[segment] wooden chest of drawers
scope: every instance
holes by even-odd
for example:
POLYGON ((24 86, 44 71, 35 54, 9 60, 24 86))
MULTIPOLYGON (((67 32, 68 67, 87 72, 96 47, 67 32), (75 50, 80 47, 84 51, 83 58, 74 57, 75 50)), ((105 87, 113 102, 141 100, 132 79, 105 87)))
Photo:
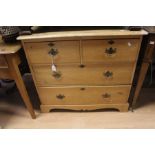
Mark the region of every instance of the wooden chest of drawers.
POLYGON ((28 36, 20 36, 18 39, 22 41, 36 87, 41 101, 41 112, 48 112, 52 109, 62 109, 85 110, 92 110, 104 108, 114 108, 123 111, 128 111, 128 100, 139 52, 141 44, 142 36, 147 33, 144 31, 136 31, 132 32, 127 30, 94 30, 90 31, 86 31, 52 32, 39 34, 35 34, 28 36))

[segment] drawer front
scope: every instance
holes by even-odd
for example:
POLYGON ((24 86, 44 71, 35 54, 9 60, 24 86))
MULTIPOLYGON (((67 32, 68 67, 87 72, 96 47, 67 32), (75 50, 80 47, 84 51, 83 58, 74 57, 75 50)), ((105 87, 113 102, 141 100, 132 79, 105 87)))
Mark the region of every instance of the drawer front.
POLYGON ((139 39, 116 39, 114 40, 86 40, 82 42, 83 52, 83 61, 86 62, 101 62, 118 61, 116 62, 125 61, 132 61, 132 62, 136 61, 137 56, 139 47, 140 41, 139 39))
POLYGON ((0 67, 7 67, 8 66, 4 56, 2 55, 0 55, 0 67))
POLYGON ((52 58, 53 56, 54 63, 58 63, 75 62, 80 62, 80 52, 79 47, 80 49, 79 41, 59 41, 55 42, 50 42, 32 43, 25 43, 25 47, 29 57, 31 63, 52 63, 52 58))
POLYGON ((126 86, 106 87, 99 87, 95 86, 97 87, 64 87, 46 88, 42 87, 38 88, 41 101, 42 104, 47 105, 79 105, 98 104, 108 104, 116 103, 118 104, 127 103, 128 98, 130 90, 130 86, 126 86))
POLYGON ((131 84, 133 68, 134 64, 123 64, 109 65, 105 64, 99 65, 88 64, 84 67, 79 67, 79 65, 57 65, 57 71, 56 73, 52 72, 51 67, 50 65, 38 66, 33 67, 33 69, 35 76, 37 84, 41 86, 61 85, 105 85, 124 84, 131 84))

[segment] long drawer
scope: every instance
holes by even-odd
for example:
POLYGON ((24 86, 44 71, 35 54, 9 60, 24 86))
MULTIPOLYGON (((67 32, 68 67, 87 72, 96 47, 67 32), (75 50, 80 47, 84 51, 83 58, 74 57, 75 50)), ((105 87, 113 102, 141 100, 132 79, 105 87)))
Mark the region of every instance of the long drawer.
POLYGON ((133 66, 135 65, 132 63, 119 63, 117 64, 88 64, 84 66, 79 66, 78 64, 58 65, 57 66, 57 72, 52 72, 51 67, 51 65, 37 65, 33 66, 33 69, 37 85, 40 86, 44 86, 63 85, 110 85, 127 84, 131 84, 132 78, 133 66))
POLYGON ((87 87, 54 87, 53 88, 49 87, 50 88, 40 87, 38 88, 39 94, 41 101, 42 104, 47 105, 80 105, 99 104, 122 104, 127 103, 128 98, 130 89, 130 86, 124 86, 104 87, 99 86, 91 87, 93 86, 87 87))
POLYGON ((83 61, 86 62, 111 62, 129 61, 127 62, 132 61, 132 62, 136 61, 137 56, 139 51, 138 52, 138 48, 140 44, 140 40, 138 39, 115 39, 113 40, 86 40, 82 41, 83 57, 83 61))
POLYGON ((79 41, 58 41, 54 42, 47 42, 29 43, 25 43, 25 47, 28 53, 29 59, 31 63, 52 63, 52 58, 55 63, 64 63, 68 62, 73 63, 71 62, 77 63, 75 62, 80 62, 80 46, 79 41))

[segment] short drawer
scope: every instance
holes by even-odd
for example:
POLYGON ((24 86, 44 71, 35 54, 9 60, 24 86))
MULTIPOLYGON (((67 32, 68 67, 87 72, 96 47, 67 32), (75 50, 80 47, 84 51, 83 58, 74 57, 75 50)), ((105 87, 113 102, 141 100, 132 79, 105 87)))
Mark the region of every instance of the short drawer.
POLYGON ((94 87, 90 86, 85 87, 79 86, 81 87, 56 87, 50 88, 52 87, 47 88, 41 87, 38 88, 39 92, 39 95, 41 100, 41 104, 48 105, 80 105, 99 104, 120 104, 127 103, 130 90, 130 86, 122 86, 106 87, 96 86, 94 87))
POLYGON ((4 56, 2 55, 0 55, 0 68, 7 67, 8 67, 7 63, 4 56))
POLYGON ((31 43, 25 43, 25 47, 27 52, 28 52, 28 56, 31 63, 52 63, 52 57, 54 62, 54 63, 58 63, 75 62, 80 62, 80 60, 79 41, 59 41, 55 42, 49 42, 31 43))
POLYGON ((107 62, 114 61, 112 62, 118 61, 116 62, 125 61, 132 61, 132 62, 136 61, 137 56, 139 51, 138 49, 140 44, 140 40, 138 39, 115 39, 113 40, 86 40, 82 42, 83 52, 83 61, 86 62, 107 62))
POLYGON ((133 66, 135 66, 131 63, 127 63, 121 64, 122 63, 113 65, 109 64, 88 64, 84 66, 75 65, 57 65, 57 72, 52 72, 51 67, 50 65, 34 66, 33 65, 33 69, 36 81, 39 86, 43 86, 60 85, 105 85, 124 84, 131 84, 132 78, 133 66))

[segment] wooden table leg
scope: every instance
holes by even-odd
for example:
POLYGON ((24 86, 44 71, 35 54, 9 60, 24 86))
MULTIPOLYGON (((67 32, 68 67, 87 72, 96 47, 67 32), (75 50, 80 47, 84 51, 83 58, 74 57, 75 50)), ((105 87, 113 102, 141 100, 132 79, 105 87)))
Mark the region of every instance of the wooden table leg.
POLYGON ((137 99, 139 95, 141 89, 146 75, 149 67, 149 62, 146 62, 142 63, 142 65, 139 76, 137 85, 135 91, 133 100, 132 105, 134 108, 137 101, 137 99))
POLYGON ((8 66, 9 64, 10 71, 16 83, 17 87, 18 88, 21 95, 28 110, 31 115, 31 116, 34 120, 36 118, 35 113, 34 111, 29 97, 24 83, 20 72, 19 69, 18 64, 19 66, 20 62, 18 55, 14 54, 14 55, 9 54, 11 55, 9 55, 5 58, 7 58, 8 66))
POLYGON ((137 100, 138 97, 144 81, 146 75, 148 70, 149 65, 152 60, 153 56, 153 53, 155 49, 155 37, 153 36, 154 37, 149 37, 148 40, 147 46, 146 48, 144 57, 140 71, 138 80, 135 91, 132 103, 132 107, 135 107, 137 100))

